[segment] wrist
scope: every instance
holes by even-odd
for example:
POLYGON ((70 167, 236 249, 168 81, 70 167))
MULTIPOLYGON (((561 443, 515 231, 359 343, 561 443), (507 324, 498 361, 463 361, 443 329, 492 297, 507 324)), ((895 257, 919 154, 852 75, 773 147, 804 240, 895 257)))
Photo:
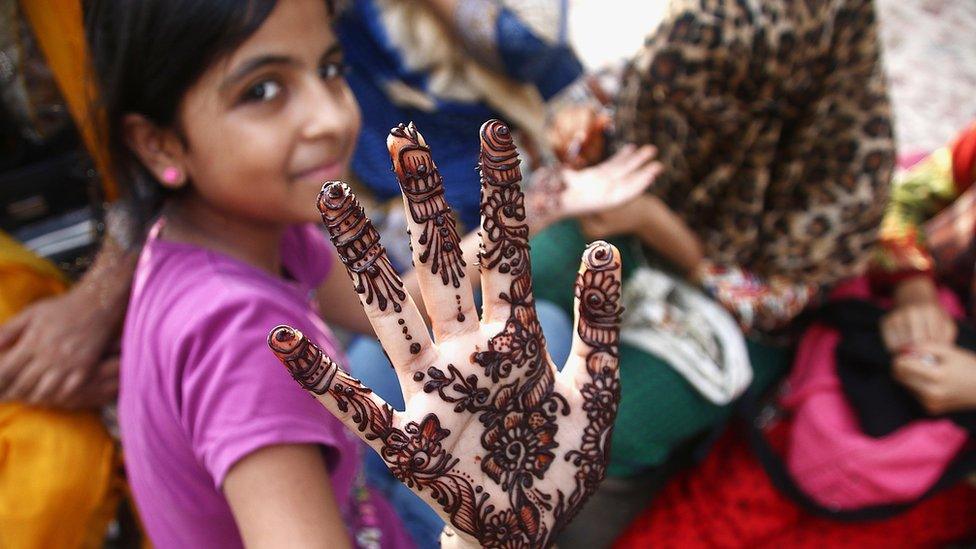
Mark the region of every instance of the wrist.
POLYGON ((900 306, 916 304, 934 303, 938 301, 938 294, 937 289, 932 279, 926 275, 919 275, 904 280, 897 285, 894 292, 894 298, 896 306, 900 306))
POLYGON ((66 297, 70 299, 78 300, 91 315, 101 321, 110 322, 121 319, 125 311, 138 254, 134 252, 126 252, 116 243, 110 239, 106 239, 94 263, 66 297))

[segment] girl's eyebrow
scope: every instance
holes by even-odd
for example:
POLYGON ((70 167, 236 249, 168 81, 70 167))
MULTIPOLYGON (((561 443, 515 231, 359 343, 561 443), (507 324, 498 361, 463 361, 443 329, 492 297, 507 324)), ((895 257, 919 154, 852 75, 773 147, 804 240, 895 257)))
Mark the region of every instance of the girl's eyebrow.
MULTIPOLYGON (((220 86, 220 90, 225 90, 246 77, 252 72, 268 65, 289 65, 296 66, 301 64, 298 60, 292 57, 284 55, 266 55, 249 59, 241 64, 231 75, 224 79, 220 86)), ((324 52, 320 58, 322 60, 326 59, 337 53, 341 53, 342 49, 339 43, 335 42, 324 52)))
POLYGON ((340 42, 335 42, 324 52, 320 58, 320 60, 324 60, 332 56, 337 53, 342 53, 342 48, 340 42))
POLYGON ((299 61, 292 57, 283 55, 265 55, 246 60, 237 68, 221 83, 220 88, 223 90, 246 78, 252 72, 268 65, 300 65, 299 61))

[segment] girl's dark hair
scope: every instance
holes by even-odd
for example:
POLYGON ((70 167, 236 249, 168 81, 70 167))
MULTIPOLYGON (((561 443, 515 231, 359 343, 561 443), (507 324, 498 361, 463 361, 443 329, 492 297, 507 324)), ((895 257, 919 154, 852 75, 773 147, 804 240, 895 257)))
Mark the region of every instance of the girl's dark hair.
MULTIPOLYGON (((125 144, 122 125, 123 115, 137 112, 159 126, 179 129, 176 118, 178 107, 186 92, 213 63, 232 52, 261 26, 276 4, 278 0, 90 0, 87 5, 86 28, 97 91, 96 107, 106 114, 104 142, 109 146, 115 176, 124 194, 135 208, 138 220, 143 225, 155 215, 162 201, 162 188, 125 144)), ((327 1, 330 12, 333 2, 327 1)))

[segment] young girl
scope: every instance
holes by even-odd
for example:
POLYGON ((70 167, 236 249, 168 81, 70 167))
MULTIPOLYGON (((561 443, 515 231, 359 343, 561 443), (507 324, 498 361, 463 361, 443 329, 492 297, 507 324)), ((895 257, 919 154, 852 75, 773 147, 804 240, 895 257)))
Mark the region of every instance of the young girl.
POLYGON ((383 501, 369 496, 360 479, 361 443, 315 401, 301 395, 265 344, 269 328, 286 321, 316 338, 332 353, 340 352, 323 320, 358 332, 371 331, 359 301, 345 276, 330 276, 335 252, 311 222, 318 221, 314 200, 324 180, 340 178, 346 170, 360 124, 358 107, 343 78, 343 56, 330 25, 332 4, 323 0, 174 2, 150 0, 138 2, 95 2, 90 13, 89 31, 119 176, 152 212, 147 191, 160 184, 167 194, 161 217, 151 228, 136 273, 124 330, 119 412, 129 480, 149 538, 161 548, 279 544, 283 546, 410 546, 398 521, 383 501))
MULTIPOLYGON (((123 336, 119 414, 129 479, 149 537, 159 546, 343 546, 396 547, 409 544, 394 516, 360 484, 361 449, 354 436, 312 399, 302 397, 267 347, 268 330, 287 322, 344 364, 325 321, 365 334, 393 317, 378 314, 371 293, 359 298, 345 276, 329 276, 336 256, 316 227, 316 195, 324 182, 345 174, 359 128, 359 110, 342 76, 342 55, 330 26, 333 6, 324 0, 170 2, 166 0, 134 2, 94 2, 91 8, 91 41, 118 174, 149 219, 163 206, 148 235, 135 276, 123 336), (162 188, 164 201, 152 198, 162 188)), ((560 376, 592 375, 590 380, 557 381, 535 318, 527 260, 517 260, 506 250, 527 252, 528 225, 516 179, 518 160, 507 126, 492 120, 505 155, 483 152, 493 141, 482 134, 482 156, 494 162, 491 192, 483 195, 482 211, 494 211, 486 242, 493 251, 506 245, 504 259, 485 267, 486 338, 469 332, 480 325, 466 281, 431 294, 465 329, 438 327, 438 314, 431 314, 438 351, 409 297, 398 289, 395 310, 410 318, 403 324, 376 331, 397 368, 420 367, 433 356, 430 376, 469 370, 464 381, 478 380, 472 357, 536 375, 523 402, 498 385, 509 374, 490 368, 495 383, 476 387, 479 396, 493 390, 495 411, 471 422, 473 409, 488 410, 481 397, 465 406, 407 397, 406 417, 425 417, 422 430, 403 432, 433 437, 419 441, 434 447, 451 434, 451 454, 436 463, 458 465, 423 476, 426 483, 465 481, 461 508, 428 498, 460 530, 454 544, 527 541, 541 546, 572 517, 603 475, 604 453, 615 408, 615 349, 618 254, 605 244, 588 250, 577 292, 586 297, 572 356, 560 376), (475 444, 522 444, 481 430, 483 420, 502 418, 503 404, 536 419, 554 412, 544 402, 564 404, 541 435, 560 432, 560 441, 545 440, 541 461, 506 461, 508 476, 530 474, 544 482, 525 495, 532 482, 479 484, 481 462, 495 463, 502 457, 481 456, 475 444), (494 339, 506 324, 494 317, 516 310, 527 327, 519 342, 533 351, 531 364, 494 339), (463 428, 435 429, 438 403, 445 423, 460 421, 463 428), (409 352, 388 346, 391 329, 409 352), (504 299, 514 287, 521 299, 517 307, 504 299)), ((640 193, 654 177, 649 152, 632 148, 606 165, 605 178, 570 180, 552 198, 563 203, 563 214, 617 205, 640 193)), ((407 196, 419 200, 414 184, 432 185, 441 195, 419 193, 446 208, 430 219, 441 238, 452 224, 439 176, 425 164, 397 172, 407 196)), ((381 276, 374 266, 359 272, 350 258, 363 243, 333 234, 362 293, 362 277, 381 276)), ((411 124, 392 131, 411 142, 411 160, 428 147, 411 124)), ((458 244, 437 248, 463 267, 458 244)), ((375 448, 382 440, 345 417, 375 448)), ((363 211, 357 209, 328 228, 334 232, 363 211)), ((403 393, 408 397, 425 385, 417 385, 417 371, 403 393)), ((402 468, 423 466, 420 456, 399 463, 402 468)), ((365 247, 388 261, 377 241, 365 247)), ((279 329, 272 347, 289 341, 279 329)), ((422 231, 412 224, 415 249, 422 231)), ((388 447, 383 459, 399 455, 388 447)))

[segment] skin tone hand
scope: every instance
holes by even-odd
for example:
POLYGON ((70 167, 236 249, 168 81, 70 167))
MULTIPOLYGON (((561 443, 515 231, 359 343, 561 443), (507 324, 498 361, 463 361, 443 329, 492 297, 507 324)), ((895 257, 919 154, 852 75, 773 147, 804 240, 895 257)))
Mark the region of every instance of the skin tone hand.
POLYGON ((954 343, 957 333, 956 323, 938 301, 937 290, 931 279, 922 275, 905 280, 895 289, 895 308, 881 320, 881 333, 886 346, 892 353, 908 347, 926 343, 954 343))
POLYGON ((622 207, 642 194, 651 185, 662 169, 661 164, 655 161, 656 149, 649 145, 638 147, 626 145, 614 155, 605 161, 592 167, 579 170, 563 169, 543 170, 526 196, 525 201, 532 234, 560 219, 616 209, 622 207))
POLYGON ((117 387, 118 363, 107 353, 113 339, 117 334, 124 314, 137 254, 123 252, 111 239, 107 239, 92 267, 78 283, 65 294, 36 303, 0 327, 0 401, 23 401, 31 404, 65 408, 96 407, 111 401, 117 387))
POLYGON ((895 359, 893 366, 893 375, 913 393, 928 412, 935 415, 976 408, 976 354, 950 344, 942 343, 923 343, 902 354, 895 359))
POLYGON ((433 327, 433 339, 398 275, 393 270, 374 228, 348 187, 338 181, 325 185, 317 206, 376 333, 396 370, 406 402, 405 411, 396 411, 334 363, 298 331, 285 325, 272 330, 268 344, 302 386, 379 453, 395 476, 410 487, 451 524, 442 539, 445 546, 544 547, 568 523, 604 477, 612 428, 619 398, 618 354, 620 267, 618 250, 603 242, 592 243, 585 252, 576 285, 577 316, 573 351, 564 369, 559 373, 548 356, 532 298, 525 201, 519 187, 519 160, 506 125, 491 120, 481 128, 482 246, 478 257, 484 301, 483 318, 478 317, 450 209, 444 198, 443 183, 422 137, 412 125, 393 129, 388 143, 403 193, 419 285, 433 327))

